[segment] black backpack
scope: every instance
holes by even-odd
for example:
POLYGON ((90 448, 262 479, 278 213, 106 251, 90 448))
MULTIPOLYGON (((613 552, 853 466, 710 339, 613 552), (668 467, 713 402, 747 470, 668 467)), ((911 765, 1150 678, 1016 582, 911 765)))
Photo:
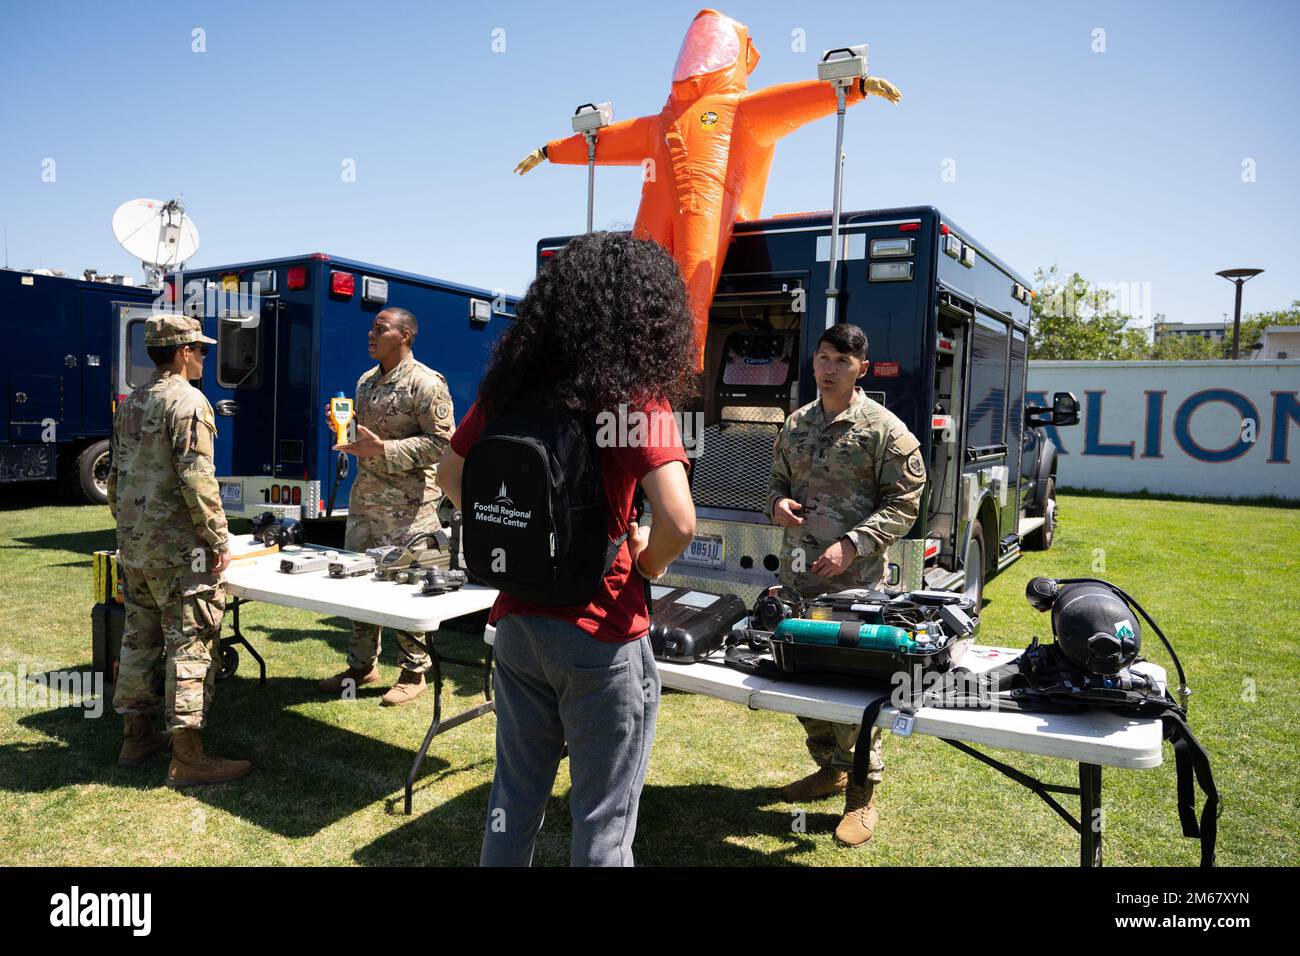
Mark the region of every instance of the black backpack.
POLYGON ((547 409, 541 396, 511 406, 489 420, 465 459, 462 478, 462 531, 465 562, 469 572, 484 583, 518 599, 542 605, 567 606, 587 603, 597 591, 628 535, 611 542, 606 531, 608 509, 597 452, 595 419, 547 409))

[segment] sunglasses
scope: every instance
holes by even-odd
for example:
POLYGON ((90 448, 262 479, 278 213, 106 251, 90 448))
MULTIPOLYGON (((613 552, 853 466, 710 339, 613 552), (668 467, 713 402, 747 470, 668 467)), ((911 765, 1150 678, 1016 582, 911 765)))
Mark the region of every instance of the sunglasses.
POLYGON ((205 357, 209 354, 210 346, 206 343, 199 343, 188 346, 192 349, 197 349, 201 355, 205 357))

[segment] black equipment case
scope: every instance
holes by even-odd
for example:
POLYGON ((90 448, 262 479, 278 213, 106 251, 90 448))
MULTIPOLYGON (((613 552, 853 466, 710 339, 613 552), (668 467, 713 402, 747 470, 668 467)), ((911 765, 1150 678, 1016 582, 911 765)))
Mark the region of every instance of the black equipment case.
POLYGON ((888 679, 896 673, 943 673, 955 665, 972 642, 978 621, 973 601, 954 593, 918 591, 900 594, 863 589, 825 594, 808 602, 803 618, 847 624, 846 634, 857 624, 887 625, 913 633, 923 626, 936 638, 931 644, 914 644, 910 651, 864 648, 845 644, 806 644, 776 633, 766 635, 776 667, 787 674, 826 673, 888 679))
POLYGON ((720 595, 680 588, 675 590, 652 585, 651 594, 653 605, 649 634, 654 655, 659 659, 682 663, 698 661, 721 649, 733 626, 747 615, 747 609, 736 595, 720 595))

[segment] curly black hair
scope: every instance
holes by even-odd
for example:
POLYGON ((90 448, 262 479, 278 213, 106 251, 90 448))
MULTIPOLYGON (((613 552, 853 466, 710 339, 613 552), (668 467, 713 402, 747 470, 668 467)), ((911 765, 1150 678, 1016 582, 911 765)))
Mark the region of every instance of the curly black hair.
POLYGON ((552 409, 594 415, 624 403, 637 404, 659 398, 681 408, 696 392, 694 335, 687 293, 675 262, 659 243, 610 232, 596 232, 575 238, 544 265, 518 305, 516 320, 495 345, 477 397, 479 405, 488 416, 535 392, 552 409))

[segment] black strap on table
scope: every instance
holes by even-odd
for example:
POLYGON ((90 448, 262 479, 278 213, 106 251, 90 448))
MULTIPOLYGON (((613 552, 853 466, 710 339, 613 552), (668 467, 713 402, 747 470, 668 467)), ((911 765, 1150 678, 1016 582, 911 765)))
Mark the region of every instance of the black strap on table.
MULTIPOLYGON (((1163 728, 1163 737, 1171 742, 1174 752, 1177 783, 1177 805, 1183 836, 1201 841, 1201 867, 1215 866, 1217 837, 1217 821, 1222 805, 1222 799, 1215 785, 1208 755, 1189 727, 1182 711, 1170 700, 1167 709, 1158 714, 1163 728), (1207 799, 1198 819, 1196 812, 1196 787, 1198 783, 1207 799)), ((874 700, 864 708, 855 747, 851 780, 855 786, 864 786, 867 777, 871 733, 888 698, 883 696, 874 700)), ((1089 707, 1082 701, 1055 700, 1023 691, 1013 697, 1002 696, 998 701, 998 708, 1022 712, 1081 712, 1089 707)), ((913 715, 920 706, 966 709, 950 695, 932 692, 900 708, 900 713, 913 715)), ((1152 716, 1149 708, 1143 708, 1145 716, 1152 716)), ((1112 708, 1123 712, 1125 708, 1112 708)))
POLYGON ((1164 738, 1171 741, 1175 756, 1178 810, 1184 837, 1199 838, 1201 843, 1201 867, 1214 867, 1217 836, 1217 819, 1222 806, 1222 800, 1215 785, 1207 753, 1192 732, 1183 715, 1174 709, 1160 716, 1164 731, 1164 738), (1198 782, 1207 798, 1198 823, 1195 808, 1195 786, 1198 782))
POLYGON ((868 756, 870 749, 870 736, 883 707, 888 701, 888 697, 882 696, 869 703, 864 709, 854 750, 853 765, 851 775, 851 784, 860 787, 865 786, 868 769, 868 756))

